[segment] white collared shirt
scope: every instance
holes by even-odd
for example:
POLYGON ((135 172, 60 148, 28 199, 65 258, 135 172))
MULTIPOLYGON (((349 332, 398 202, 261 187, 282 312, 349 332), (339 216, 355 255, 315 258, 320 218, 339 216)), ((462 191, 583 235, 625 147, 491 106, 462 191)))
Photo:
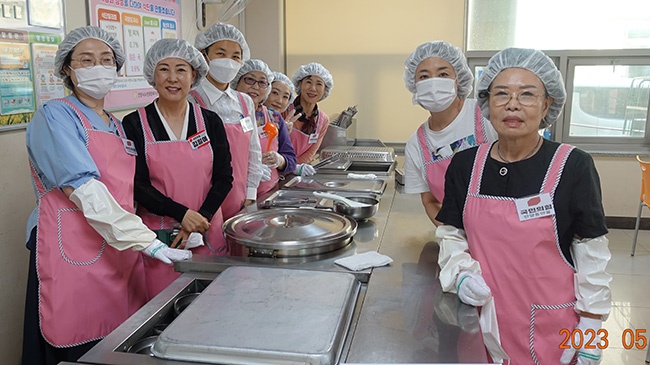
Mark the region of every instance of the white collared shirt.
MULTIPOLYGON (((246 104, 249 114, 245 115, 239 98, 238 92, 229 87, 224 91, 217 89, 208 79, 204 79, 202 83, 195 89, 207 105, 209 109, 217 113, 222 120, 224 124, 239 124, 240 120, 248 116, 251 121, 255 121, 255 107, 251 98, 247 95, 243 93, 243 98, 246 104)), ((257 190, 262 177, 262 155, 260 141, 256 127, 252 129, 249 149, 249 160, 248 167, 246 199, 256 200, 257 190)), ((233 159, 238 158, 233 155, 233 159)))

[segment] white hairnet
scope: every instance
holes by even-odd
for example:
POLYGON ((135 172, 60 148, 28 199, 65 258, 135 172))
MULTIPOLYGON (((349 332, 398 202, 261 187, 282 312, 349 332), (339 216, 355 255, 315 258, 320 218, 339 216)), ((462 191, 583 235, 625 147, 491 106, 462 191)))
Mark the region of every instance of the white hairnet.
POLYGON ((300 92, 300 81, 306 77, 311 75, 320 77, 324 81, 325 85, 325 91, 323 96, 321 100, 325 99, 329 94, 334 85, 333 79, 331 74, 325 67, 318 63, 312 62, 305 65, 303 65, 294 73, 292 77, 292 81, 295 87, 296 91, 299 96, 300 92))
POLYGON ((125 58, 122 47, 118 40, 105 30, 95 26, 85 26, 70 31, 59 45, 58 49, 55 56, 55 71, 60 78, 65 80, 67 76, 63 69, 66 59, 76 46, 78 44, 85 39, 92 38, 97 39, 105 43, 113 50, 118 72, 125 62, 125 58))
POLYGON ((416 84, 415 75, 418 65, 427 58, 440 58, 450 63, 456 74, 456 83, 458 87, 457 95, 461 98, 466 98, 472 90, 474 77, 467 63, 466 58, 461 49, 447 42, 441 41, 431 41, 426 43, 419 45, 413 53, 409 56, 405 62, 405 71, 403 79, 406 87, 411 93, 415 94, 416 90, 415 84, 416 84))
POLYGON ((145 57, 143 74, 146 80, 151 86, 155 86, 154 75, 157 64, 164 59, 173 58, 181 59, 189 63, 193 69, 198 71, 192 83, 192 87, 196 86, 201 82, 208 72, 208 65, 200 51, 199 51, 187 41, 180 39, 160 39, 150 48, 145 57))
POLYGON ((560 116, 566 100, 566 92, 562 76, 552 60, 542 52, 534 49, 512 48, 507 48, 497 53, 491 57, 479 80, 478 87, 478 102, 484 116, 489 117, 489 96, 488 92, 491 85, 496 76, 505 69, 510 68, 520 68, 525 69, 537 75, 543 84, 547 95, 554 99, 550 107, 546 116, 542 121, 540 125, 540 129, 546 128, 554 123, 560 116))
POLYGON ((269 84, 267 92, 267 97, 271 90, 270 85, 274 79, 273 73, 265 62, 261 60, 257 59, 252 59, 244 62, 242 66, 235 77, 230 83, 230 87, 236 90, 237 85, 241 78, 242 77, 247 74, 254 71, 258 71, 264 73, 266 77, 269 84))
POLYGON ((204 50, 216 42, 223 40, 228 40, 233 41, 239 44, 242 50, 242 60, 244 61, 249 60, 251 55, 249 47, 241 31, 232 25, 221 23, 215 23, 205 31, 196 35, 194 46, 201 51, 204 50))
POLYGON ((274 77, 273 82, 283 82, 287 84, 288 86, 290 91, 289 104, 293 103, 297 95, 294 84, 292 82, 289 78, 289 77, 284 74, 280 72, 274 71, 273 74, 274 77))

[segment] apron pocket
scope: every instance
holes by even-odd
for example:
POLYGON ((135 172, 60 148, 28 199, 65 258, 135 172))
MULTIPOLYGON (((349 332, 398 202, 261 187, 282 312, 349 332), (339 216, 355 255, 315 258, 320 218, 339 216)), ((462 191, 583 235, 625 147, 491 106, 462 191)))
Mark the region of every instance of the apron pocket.
POLYGON ((87 222, 81 211, 76 208, 67 208, 57 210, 57 238, 59 250, 63 259, 70 264, 79 266, 90 265, 96 262, 102 255, 105 249, 106 243, 103 239, 87 222))
POLYGON ((531 353, 536 364, 557 364, 564 349, 559 347, 564 343, 565 336, 563 329, 572 330, 577 322, 577 315, 574 309, 575 302, 553 305, 539 305, 533 304, 531 307, 530 330, 530 337, 532 341, 530 349, 531 353))

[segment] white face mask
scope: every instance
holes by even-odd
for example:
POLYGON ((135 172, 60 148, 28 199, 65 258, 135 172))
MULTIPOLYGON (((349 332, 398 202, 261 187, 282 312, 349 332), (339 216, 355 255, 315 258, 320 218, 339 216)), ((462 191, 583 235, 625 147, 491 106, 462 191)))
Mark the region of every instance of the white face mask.
POLYGON ((452 103, 456 97, 456 83, 455 79, 443 78, 434 77, 420 81, 416 83, 416 92, 413 98, 413 104, 419 104, 425 109, 431 112, 440 112, 448 108, 452 103))
POLYGON ((71 69, 75 72, 77 80, 77 88, 89 96, 95 99, 101 99, 105 97, 117 80, 117 72, 115 67, 107 68, 101 65, 97 65, 90 68, 85 68, 71 69))
POLYGON ((230 83, 235 77, 242 66, 242 63, 241 63, 229 58, 217 58, 210 61, 209 66, 209 72, 210 76, 220 83, 230 83))

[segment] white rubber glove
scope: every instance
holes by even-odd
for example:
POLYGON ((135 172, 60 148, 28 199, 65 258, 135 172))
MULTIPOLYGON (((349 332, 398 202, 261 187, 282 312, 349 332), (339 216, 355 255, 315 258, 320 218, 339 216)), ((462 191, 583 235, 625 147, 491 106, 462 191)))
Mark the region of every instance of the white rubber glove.
POLYGON ((261 168, 262 172, 262 176, 261 181, 263 181, 265 182, 270 180, 271 178, 271 169, 268 167, 270 166, 264 165, 262 163, 261 168))
POLYGON ((203 236, 203 235, 197 232, 191 232, 189 236, 186 243, 185 248, 186 250, 202 246, 204 245, 203 236))
POLYGON ((114 198, 103 183, 95 179, 91 179, 72 192, 69 198, 82 212, 90 226, 110 245, 119 250, 130 248, 141 250, 146 247, 156 238, 156 234, 144 225, 140 217, 125 210, 114 198))
POLYGON ((608 248, 608 240, 604 235, 596 238, 591 239, 573 240, 571 247, 571 251, 576 269, 574 276, 574 281, 575 293, 577 300, 575 308, 578 312, 586 312, 601 315, 605 321, 611 310, 611 296, 610 283, 612 279, 610 274, 606 273, 606 266, 612 256, 608 248))
POLYGON ((298 164, 294 172, 295 175, 306 176, 311 176, 317 173, 315 169, 312 165, 308 164, 298 164))
POLYGON ((486 304, 492 296, 491 291, 485 282, 481 274, 476 273, 469 271, 461 271, 457 277, 457 290, 459 299, 466 304, 474 306, 482 306, 486 304))
POLYGON ((141 252, 149 256, 157 259, 169 265, 173 262, 180 261, 188 259, 192 257, 192 252, 188 250, 177 249, 171 248, 166 245, 162 242, 155 238, 152 243, 141 252))
POLYGON ((284 157, 276 151, 270 151, 263 154, 263 163, 267 166, 272 169, 277 169, 278 167, 283 165, 285 161, 284 157))
POLYGON ((594 347, 593 349, 575 348, 571 347, 564 350, 560 360, 560 364, 569 364, 576 354, 577 352, 577 365, 597 365, 601 363, 602 359, 602 350, 597 347, 601 340, 597 333, 602 327, 602 320, 584 317, 580 317, 579 321, 576 327, 575 335, 579 337, 581 333, 584 340, 578 339, 570 343, 585 343, 584 338, 588 338, 591 339, 591 331, 585 332, 588 330, 593 330, 595 335, 594 341, 590 343, 594 347))
POLYGON ((457 279, 460 272, 465 271, 469 271, 477 273, 481 273, 480 263, 473 259, 469 253, 469 249, 465 231, 450 225, 441 225, 436 228, 434 241, 439 244, 440 250, 438 257, 438 262, 441 269, 439 277, 443 291, 453 293, 457 293, 457 279))

